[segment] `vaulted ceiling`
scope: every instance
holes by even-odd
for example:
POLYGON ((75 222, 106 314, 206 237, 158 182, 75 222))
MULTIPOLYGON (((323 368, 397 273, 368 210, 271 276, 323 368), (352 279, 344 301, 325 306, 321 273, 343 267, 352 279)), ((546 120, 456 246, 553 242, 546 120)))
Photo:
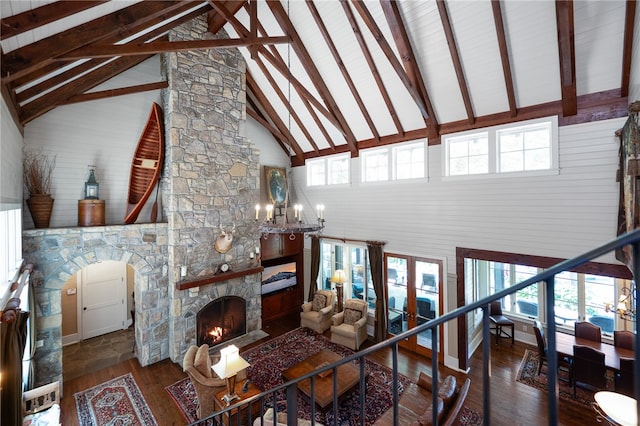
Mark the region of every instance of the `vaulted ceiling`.
POLYGON ((270 131, 297 166, 307 158, 346 152, 356 157, 360 149, 400 142, 428 138, 430 144, 437 144, 443 134, 549 115, 559 115, 561 124, 585 122, 627 115, 632 56, 634 27, 640 20, 635 0, 584 1, 454 0, 358 1, 354 0, 150 1, 66 1, 2 0, 0 42, 2 48, 1 91, 17 123, 23 126, 57 106, 167 87, 167 81, 150 81, 134 87, 124 87, 103 92, 91 89, 158 53, 196 49, 239 48, 247 60, 247 113, 270 131), (206 15, 210 33, 224 28, 229 39, 212 38, 209 33, 190 41, 168 41, 167 31, 199 15, 206 15))

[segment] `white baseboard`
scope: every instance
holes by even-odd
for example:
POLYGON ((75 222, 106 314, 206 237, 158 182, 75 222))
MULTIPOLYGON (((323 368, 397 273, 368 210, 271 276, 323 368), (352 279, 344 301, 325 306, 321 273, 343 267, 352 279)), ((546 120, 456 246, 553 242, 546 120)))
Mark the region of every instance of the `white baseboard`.
POLYGON ((80 337, 78 333, 74 333, 66 336, 62 336, 62 346, 66 346, 72 344, 80 342, 80 337))

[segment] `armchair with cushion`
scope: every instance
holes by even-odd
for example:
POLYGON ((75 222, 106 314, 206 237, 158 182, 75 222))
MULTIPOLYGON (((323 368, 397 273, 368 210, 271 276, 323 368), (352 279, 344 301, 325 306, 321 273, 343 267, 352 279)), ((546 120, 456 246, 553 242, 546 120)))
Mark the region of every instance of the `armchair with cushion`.
POLYGON ((331 327, 331 341, 348 347, 354 350, 358 350, 360 346, 367 338, 367 303, 359 299, 348 299, 345 302, 343 311, 332 316, 333 325, 331 327))
MULTIPOLYGON (((216 356, 209 356, 209 348, 207 344, 199 346, 191 346, 187 351, 183 359, 183 371, 187 373, 194 387, 198 400, 197 415, 199 419, 206 417, 214 413, 214 402, 215 394, 222 390, 226 390, 226 380, 218 377, 211 367, 219 361, 219 354, 216 356)), ((241 381, 247 378, 246 370, 242 370, 237 375, 236 380, 241 381)))
POLYGON ((313 301, 309 302, 305 302, 302 306, 302 311, 300 314, 301 320, 300 327, 307 327, 321 334, 331 327, 333 311, 334 311, 334 293, 329 290, 316 290, 313 301))

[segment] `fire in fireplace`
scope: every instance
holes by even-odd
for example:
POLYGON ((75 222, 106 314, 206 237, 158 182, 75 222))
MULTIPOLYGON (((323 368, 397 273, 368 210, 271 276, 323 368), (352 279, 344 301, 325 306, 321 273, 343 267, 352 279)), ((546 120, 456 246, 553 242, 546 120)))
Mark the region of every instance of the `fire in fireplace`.
POLYGON ((246 302, 243 298, 235 296, 226 296, 217 299, 211 302, 201 309, 196 316, 197 324, 197 345, 207 344, 212 347, 231 339, 246 334, 246 302))

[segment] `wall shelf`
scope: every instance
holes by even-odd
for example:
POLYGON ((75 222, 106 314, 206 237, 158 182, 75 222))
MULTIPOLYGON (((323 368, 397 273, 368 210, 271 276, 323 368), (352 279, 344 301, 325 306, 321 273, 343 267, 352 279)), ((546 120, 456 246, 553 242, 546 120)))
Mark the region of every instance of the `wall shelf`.
POLYGON ((236 271, 223 272, 216 273, 210 276, 200 278, 192 280, 176 282, 176 288, 179 290, 184 290, 229 280, 235 278, 261 273, 264 269, 261 265, 256 267, 252 267, 236 271))

